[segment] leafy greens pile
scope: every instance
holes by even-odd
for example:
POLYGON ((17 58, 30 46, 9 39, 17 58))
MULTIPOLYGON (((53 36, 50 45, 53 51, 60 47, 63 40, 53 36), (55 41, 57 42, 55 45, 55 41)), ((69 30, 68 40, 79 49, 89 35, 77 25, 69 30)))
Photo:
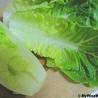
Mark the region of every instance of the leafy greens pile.
POLYGON ((8 27, 10 32, 22 42, 26 47, 28 49, 39 55, 47 58, 47 65, 48 67, 57 68, 63 73, 65 74, 71 79, 75 82, 86 84, 90 86, 98 86, 98 34, 98 0, 12 0, 12 1, 9 5, 5 11, 4 16, 4 22, 8 27))

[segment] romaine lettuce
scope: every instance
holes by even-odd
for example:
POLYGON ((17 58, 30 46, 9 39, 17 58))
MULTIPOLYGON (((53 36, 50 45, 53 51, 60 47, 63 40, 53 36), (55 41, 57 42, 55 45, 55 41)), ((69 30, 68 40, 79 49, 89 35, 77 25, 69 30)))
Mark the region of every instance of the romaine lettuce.
POLYGON ((67 1, 61 0, 39 0, 39 2, 37 2, 37 0, 35 0, 36 2, 37 3, 32 2, 31 5, 27 4, 29 7, 25 6, 26 10, 22 9, 17 10, 17 7, 20 7, 20 5, 17 6, 15 10, 16 10, 9 18, 5 18, 7 17, 6 13, 9 11, 5 11, 4 18, 4 22, 8 25, 9 29, 19 40, 23 42, 26 47, 31 51, 33 51, 39 55, 42 56, 47 57, 47 65, 50 67, 55 67, 59 69, 73 80, 76 82, 85 83, 93 86, 98 85, 97 80, 98 82, 97 72, 98 74, 98 24, 98 20, 95 16, 97 15, 97 0, 82 0, 84 1, 78 0, 65 0, 67 1))
POLYGON ((0 84, 1 84, 14 92, 15 92, 19 94, 27 95, 31 96, 35 94, 35 93, 39 91, 45 79, 46 75, 46 73, 44 69, 40 63, 35 56, 26 49, 24 47, 21 42, 19 42, 15 36, 9 32, 7 28, 0 22, 0 84))

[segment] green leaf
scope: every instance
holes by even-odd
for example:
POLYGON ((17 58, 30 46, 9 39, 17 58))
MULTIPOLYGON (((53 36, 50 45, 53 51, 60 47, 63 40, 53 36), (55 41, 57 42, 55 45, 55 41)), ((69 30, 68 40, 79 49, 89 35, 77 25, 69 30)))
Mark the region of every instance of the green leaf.
POLYGON ((96 84, 95 81, 97 81, 97 74, 96 65, 98 65, 98 50, 98 43, 98 35, 97 37, 98 28, 97 23, 98 25, 97 16, 97 0, 68 0, 34 0, 36 1, 28 0, 14 0, 4 13, 4 21, 9 27, 12 32, 26 45, 28 49, 32 50, 36 53, 42 56, 48 57, 48 64, 54 64, 49 67, 56 67, 66 74, 73 80, 77 82, 81 82, 86 83, 94 85, 96 84), (94 81, 90 83, 89 83, 92 79, 94 81), (11 15, 8 15, 10 11, 11 15), (15 13, 15 15, 11 14, 15 13))
POLYGON ((35 94, 35 93, 39 91, 45 79, 46 75, 46 73, 44 69, 40 63, 35 56, 26 49, 24 47, 21 42, 17 40, 17 39, 13 34, 9 32, 7 28, 0 22, 0 84, 1 84, 16 93, 31 96, 35 94))
POLYGON ((75 0, 12 0, 5 10, 4 15, 4 21, 9 22, 6 20, 8 20, 10 16, 16 12, 26 11, 31 10, 38 9, 42 11, 43 13, 44 11, 52 15, 57 17, 61 17, 66 18, 76 23, 80 24, 84 26, 94 26, 92 27, 97 28, 97 25, 98 23, 96 14, 98 13, 97 11, 98 11, 97 5, 98 1, 96 0, 77 0, 79 1, 75 0))
POLYGON ((76 82, 84 83, 95 86, 96 85, 98 86, 98 84, 96 84, 96 81, 98 80, 97 76, 98 62, 98 30, 90 26, 82 26, 76 22, 72 21, 67 18, 61 17, 57 17, 48 13, 47 14, 47 10, 44 10, 37 9, 30 11, 18 12, 13 15, 9 20, 9 27, 10 31, 14 33, 14 35, 18 37, 26 46, 26 47, 32 51, 32 50, 39 55, 42 56, 49 58, 51 58, 51 60, 48 59, 48 63, 53 64, 53 66, 51 65, 49 66, 51 67, 55 67, 59 69, 60 69, 60 71, 64 73, 69 77, 76 82))

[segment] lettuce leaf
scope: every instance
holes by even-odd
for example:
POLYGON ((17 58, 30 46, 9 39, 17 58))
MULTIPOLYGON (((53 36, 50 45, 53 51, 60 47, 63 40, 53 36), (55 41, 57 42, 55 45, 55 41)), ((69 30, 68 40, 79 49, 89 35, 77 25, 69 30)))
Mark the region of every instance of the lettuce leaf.
POLYGON ((96 28, 98 23, 97 18, 97 14, 96 16, 98 8, 97 4, 98 2, 97 0, 81 0, 83 1, 79 0, 78 1, 76 0, 11 0, 13 1, 9 3, 9 5, 5 10, 4 17, 6 18, 3 18, 7 21, 11 14, 14 14, 16 12, 32 10, 36 9, 36 8, 41 10, 42 12, 47 11, 47 13, 48 13, 57 17, 61 17, 66 18, 76 23, 78 23, 85 26, 92 26, 96 28))
MULTIPOLYGON (((98 72, 98 28, 97 9, 97 5, 98 1, 96 0, 91 1, 89 0, 60 0, 34 0, 36 1, 32 2, 29 0, 25 2, 30 2, 30 4, 26 3, 27 5, 24 4, 25 1, 19 0, 19 2, 24 5, 24 9, 20 8, 22 5, 20 7, 20 3, 18 3, 16 8, 14 7, 8 8, 9 11, 6 10, 5 9, 4 18, 4 22, 8 25, 9 29, 19 40, 23 42, 26 47, 31 51, 33 51, 39 55, 42 56, 47 57, 47 65, 50 67, 54 67, 58 68, 58 69, 69 77, 76 82, 87 84, 91 86, 98 86, 98 82, 97 84, 98 78, 97 76, 98 72), (9 12, 13 8, 15 8, 15 12, 7 18, 8 15, 5 13, 9 13, 9 12)), ((11 5, 16 4, 16 0, 13 4, 11 5)))
POLYGON ((73 22, 69 22, 71 21, 62 17, 57 17, 53 16, 48 13, 45 12, 38 9, 36 9, 31 11, 16 12, 9 20, 9 30, 23 42, 30 51, 33 51, 39 55, 42 56, 49 58, 47 61, 49 67, 54 67, 58 68, 58 69, 69 77, 76 82, 82 83, 94 86, 98 86, 98 82, 97 84, 98 79, 97 75, 98 71, 97 72, 98 66, 98 30, 95 28, 94 28, 87 26, 81 26, 80 24, 76 24, 73 22))
POLYGON ((35 56, 26 49, 24 47, 20 41, 18 41, 16 37, 8 31, 8 30, 0 21, 0 84, 1 84, 6 87, 10 90, 19 94, 21 94, 31 96, 33 95, 41 89, 39 88, 41 88, 46 76, 46 73, 44 69, 40 63, 35 56))

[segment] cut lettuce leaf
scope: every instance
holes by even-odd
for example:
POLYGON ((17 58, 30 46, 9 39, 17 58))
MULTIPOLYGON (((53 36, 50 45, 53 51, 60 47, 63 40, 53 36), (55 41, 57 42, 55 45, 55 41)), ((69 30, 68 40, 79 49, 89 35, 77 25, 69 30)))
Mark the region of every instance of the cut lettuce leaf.
POLYGON ((98 86, 98 82, 97 84, 98 78, 97 76, 98 70, 98 26, 97 11, 98 7, 97 5, 98 1, 96 0, 44 0, 34 0, 36 1, 28 0, 14 0, 4 13, 4 20, 5 24, 7 24, 11 32, 21 41, 22 41, 29 50, 33 51, 39 55, 42 56, 49 58, 48 60, 47 58, 47 63, 49 67, 55 67, 59 69, 73 80, 76 82, 85 83, 89 85, 96 86, 94 85, 98 86), (7 14, 12 13, 9 15, 7 14), (11 10, 14 9, 14 11, 11 10), (17 6, 12 6, 15 5, 17 6))
POLYGON ((14 35, 10 33, 4 25, 0 21, 0 84, 1 84, 6 87, 10 90, 19 94, 21 94, 31 96, 33 95, 41 89, 39 88, 41 88, 46 76, 46 73, 44 69, 40 63, 34 55, 24 48, 24 47, 21 42, 18 41, 14 35))
POLYGON ((42 56, 49 58, 51 58, 47 60, 48 64, 53 64, 53 66, 51 65, 47 65, 50 67, 55 67, 59 69, 60 69, 60 71, 64 73, 69 77, 76 82, 87 84, 91 86, 98 86, 98 83, 95 81, 98 81, 98 76, 97 78, 98 70, 98 31, 97 29, 90 26, 82 26, 79 24, 72 22, 69 20, 62 17, 59 17, 53 16, 50 14, 44 11, 38 10, 40 9, 35 9, 35 10, 19 12, 16 12, 9 20, 9 30, 21 41, 22 41, 29 50, 33 51, 39 55, 42 56))

